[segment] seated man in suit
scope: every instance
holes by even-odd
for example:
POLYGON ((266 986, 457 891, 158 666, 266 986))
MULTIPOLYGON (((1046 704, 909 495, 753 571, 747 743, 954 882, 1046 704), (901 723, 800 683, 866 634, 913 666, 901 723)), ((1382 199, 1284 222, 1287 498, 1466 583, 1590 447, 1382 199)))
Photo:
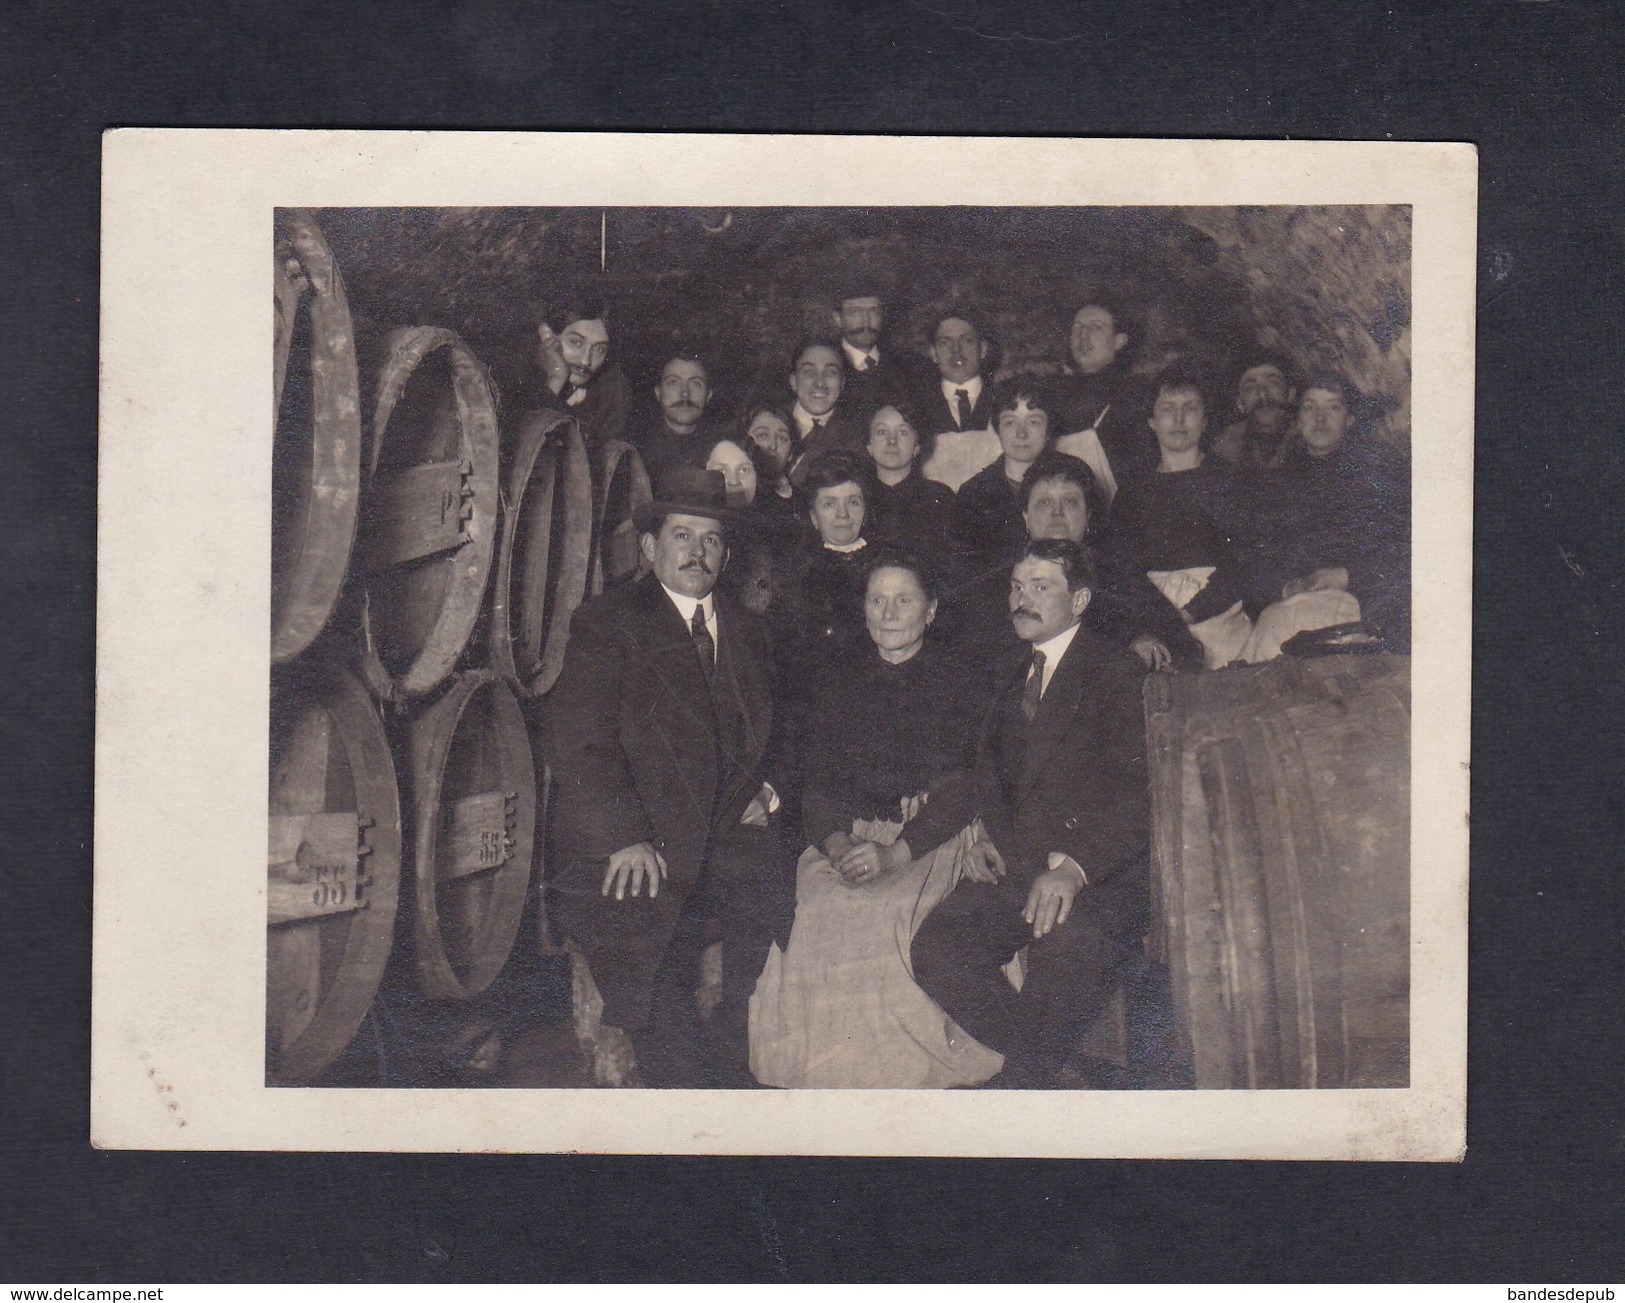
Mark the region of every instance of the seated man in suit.
POLYGON ((680 352, 668 359, 662 367, 654 392, 659 412, 633 440, 652 479, 657 479, 666 468, 682 462, 703 461, 710 446, 720 434, 720 430, 706 419, 706 412, 713 393, 707 366, 697 355, 680 352))
POLYGON ((933 454, 922 469, 925 476, 957 491, 962 484, 1001 456, 1001 446, 992 426, 990 399, 983 373, 990 349, 986 333, 967 309, 956 307, 938 317, 931 338, 931 353, 939 374, 935 381, 924 386, 915 406, 935 439, 933 454))
POLYGON ((853 277, 840 288, 831 317, 845 365, 842 406, 855 421, 866 423, 879 408, 889 402, 910 401, 919 378, 906 355, 889 346, 880 347, 885 318, 884 296, 874 277, 853 277))
POLYGON ((825 454, 832 452, 861 453, 866 443, 867 429, 837 406, 843 393, 845 374, 841 350, 833 343, 819 338, 802 341, 793 356, 788 382, 796 401, 791 412, 801 444, 800 454, 789 470, 789 477, 794 487, 801 488, 808 467, 825 454))
POLYGON ((967 852, 966 876, 917 931, 911 951, 915 980, 963 1029, 1006 1057, 999 1083, 1015 1088, 1050 1088, 1088 1085, 1073 1060, 1080 1038, 1107 1003, 1148 924, 1149 796, 1141 686, 1145 670, 1132 654, 1098 639, 1080 625, 1095 583, 1087 550, 1065 538, 1033 541, 1012 570, 1008 606, 1018 634, 1033 653, 1002 685, 984 726, 975 767, 976 802, 986 836, 967 852), (1027 972, 1018 992, 1002 970, 1026 946, 1027 972))
POLYGON ((680 465, 663 474, 654 500, 636 513, 648 575, 582 603, 574 614, 563 673, 546 700, 542 746, 554 778, 555 923, 588 965, 602 1004, 602 1027, 584 1033, 600 1084, 636 1084, 691 1087, 749 1085, 745 1022, 748 998, 775 938, 787 939, 793 900, 790 864, 769 823, 780 802, 767 774, 774 710, 770 642, 761 622, 714 587, 729 554, 725 532, 733 520, 721 473, 680 465), (722 932, 723 999, 703 1029, 694 999, 708 923, 715 917, 722 932))

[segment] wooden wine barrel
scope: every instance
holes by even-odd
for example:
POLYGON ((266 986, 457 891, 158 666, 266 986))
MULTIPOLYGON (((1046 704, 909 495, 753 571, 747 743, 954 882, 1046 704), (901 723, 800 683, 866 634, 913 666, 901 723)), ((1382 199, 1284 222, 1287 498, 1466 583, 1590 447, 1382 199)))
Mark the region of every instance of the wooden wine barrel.
POLYGON ((353 325, 342 281, 323 234, 308 211, 282 208, 276 214, 274 256, 274 400, 273 419, 271 657, 274 664, 289 661, 305 650, 325 626, 341 593, 355 537, 361 454, 359 388, 353 325))
POLYGON ((518 929, 531 876, 537 805, 535 770, 525 722, 513 693, 495 673, 478 669, 460 676, 411 723, 409 745, 413 778, 415 905, 413 924, 416 970, 423 993, 436 998, 470 998, 485 990, 505 965, 518 929))
POLYGON ((1400 656, 1362 655, 1303 660, 1283 657, 1264 665, 1201 674, 1149 676, 1146 689, 1158 894, 1164 919, 1179 1037, 1191 1055, 1198 1088, 1403 1087, 1409 1078, 1409 660, 1400 656))
POLYGON ((596 594, 637 574, 640 568, 639 534, 633 518, 636 508, 653 500, 650 479, 640 454, 630 443, 612 439, 605 444, 596 482, 597 496, 592 553, 591 591, 596 594))
POLYGON ((522 697, 537 697, 551 688, 562 668, 571 615, 585 595, 590 575, 594 505, 588 456, 576 421, 564 414, 543 411, 527 417, 518 430, 508 472, 490 624, 490 665, 522 697))
POLYGON ((376 993, 392 946, 402 863, 402 825, 396 777, 384 728, 374 702, 353 675, 335 667, 302 665, 274 678, 271 710, 267 970, 267 1079, 273 1084, 302 1085, 317 1076, 351 1041, 376 993))
POLYGON ((466 646, 480 611, 494 549, 498 515, 498 429, 493 391, 485 368, 453 332, 433 327, 411 327, 391 332, 379 378, 367 483, 363 493, 357 561, 364 587, 361 610, 362 670, 369 687, 383 699, 395 701, 427 694, 443 681, 466 646))

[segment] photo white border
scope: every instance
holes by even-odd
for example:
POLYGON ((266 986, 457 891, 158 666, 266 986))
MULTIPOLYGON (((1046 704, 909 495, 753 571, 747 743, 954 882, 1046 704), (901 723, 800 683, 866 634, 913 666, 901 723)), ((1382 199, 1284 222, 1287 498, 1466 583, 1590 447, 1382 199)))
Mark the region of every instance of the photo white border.
POLYGON ((121 129, 104 136, 91 1140, 106 1148, 1424 1160, 1459 1160, 1465 1148, 1468 798, 1473 390, 1477 159, 1471 145, 1424 143, 121 129), (1413 639, 1411 1081, 1409 1090, 1117 1092, 790 1092, 270 1089, 263 1078, 271 434, 271 228, 275 206, 876 206, 935 205, 1409 204, 1413 209, 1413 639))

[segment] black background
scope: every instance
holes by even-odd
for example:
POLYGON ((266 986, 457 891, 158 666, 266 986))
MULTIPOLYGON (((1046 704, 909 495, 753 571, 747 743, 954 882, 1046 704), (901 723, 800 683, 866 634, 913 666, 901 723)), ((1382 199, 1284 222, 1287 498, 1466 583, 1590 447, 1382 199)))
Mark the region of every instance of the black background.
POLYGON ((366 0, 340 7, 242 2, 182 7, 14 4, 1 16, 4 230, 12 274, 0 300, 6 734, 0 801, 7 995, 0 1274, 14 1281, 911 1279, 1619 1281, 1625 1274, 1622 1223, 1620 811, 1617 644, 1625 191, 1625 16, 1601 0, 1488 0, 1474 4, 1012 3, 1008 0, 640 5, 614 0, 544 9, 527 1, 399 5, 366 0), (1475 603, 1469 1154, 1461 1166, 97 1153, 87 1143, 99 131, 113 125, 575 128, 1471 140, 1481 149, 1475 603))

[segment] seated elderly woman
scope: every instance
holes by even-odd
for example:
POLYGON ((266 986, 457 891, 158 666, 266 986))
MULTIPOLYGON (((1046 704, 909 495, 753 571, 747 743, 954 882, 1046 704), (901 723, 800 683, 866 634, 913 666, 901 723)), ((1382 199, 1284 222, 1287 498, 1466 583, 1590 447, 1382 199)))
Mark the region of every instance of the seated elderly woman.
POLYGON ((951 548, 954 492, 943 484, 925 478, 919 468, 930 454, 934 436, 921 432, 922 425, 912 405, 898 399, 878 408, 869 421, 867 451, 874 468, 869 490, 867 533, 875 543, 915 552, 928 557, 945 559, 951 548))
POLYGON ((1410 502, 1408 469, 1401 456, 1375 440, 1351 430, 1358 396, 1343 376, 1325 372, 1306 379, 1298 409, 1298 434, 1278 473, 1261 488, 1262 515, 1270 522, 1272 536, 1258 565, 1260 600, 1270 603, 1258 617, 1242 658, 1250 662, 1271 659, 1295 634, 1359 621, 1380 631, 1389 649, 1408 653, 1410 622, 1410 502))
POLYGON ((864 618, 871 649, 840 680, 827 680, 814 705, 807 741, 803 823, 810 843, 797 864, 797 911, 787 950, 773 948, 750 1003, 751 1072, 761 1084, 784 1087, 877 1088, 972 1086, 988 1080, 1002 1067, 1002 1057, 967 1035, 914 983, 908 959, 913 932, 959 880, 975 802, 971 775, 979 726, 990 699, 942 647, 927 636, 937 608, 931 578, 920 559, 877 549, 865 585, 864 618))

